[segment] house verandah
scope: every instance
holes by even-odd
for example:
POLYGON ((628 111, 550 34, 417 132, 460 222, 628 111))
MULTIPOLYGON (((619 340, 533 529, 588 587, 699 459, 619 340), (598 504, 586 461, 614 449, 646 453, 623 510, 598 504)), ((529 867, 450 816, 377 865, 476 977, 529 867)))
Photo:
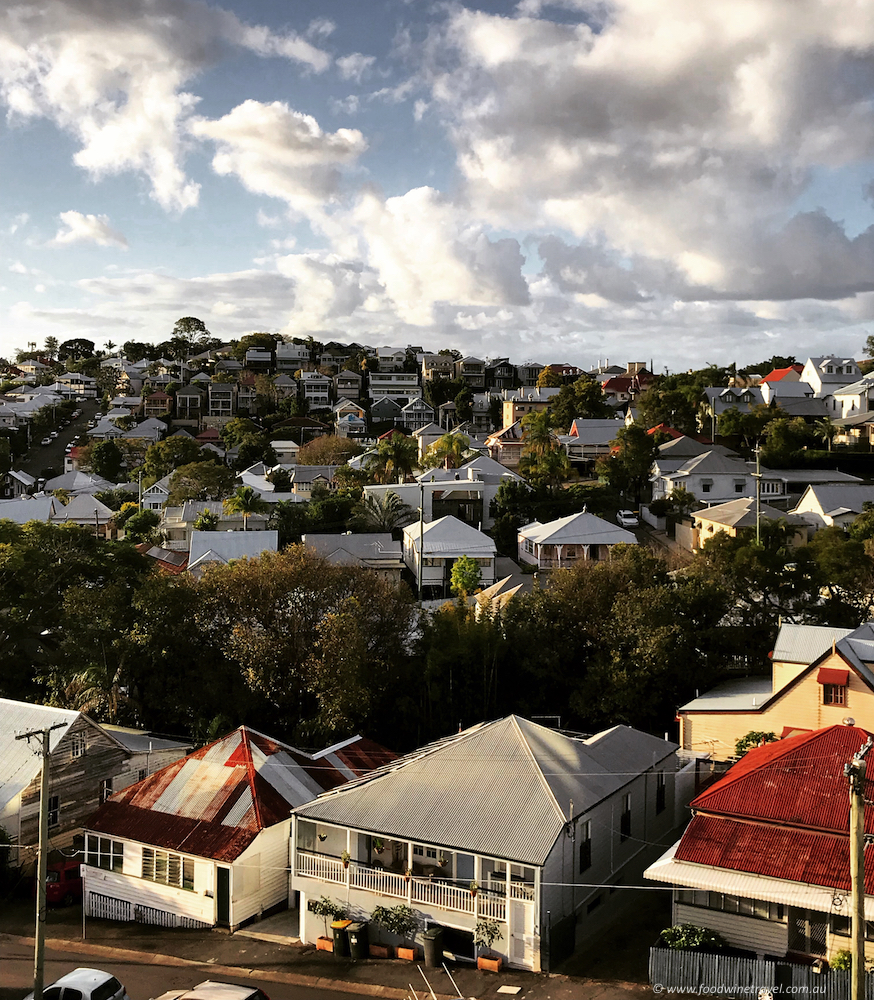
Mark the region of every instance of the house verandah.
POLYGON ((478 920, 491 919, 507 926, 495 950, 505 951, 511 964, 540 971, 539 899, 542 868, 408 840, 381 838, 348 827, 334 826, 294 817, 292 836, 292 874, 294 887, 300 891, 300 940, 313 942, 324 930, 322 919, 309 911, 309 901, 333 890, 351 915, 367 919, 374 906, 406 904, 421 914, 423 926, 434 923, 462 933, 448 937, 448 950, 455 952, 457 958, 474 958, 471 936, 478 920), (342 860, 343 851, 351 856, 347 865, 342 860))

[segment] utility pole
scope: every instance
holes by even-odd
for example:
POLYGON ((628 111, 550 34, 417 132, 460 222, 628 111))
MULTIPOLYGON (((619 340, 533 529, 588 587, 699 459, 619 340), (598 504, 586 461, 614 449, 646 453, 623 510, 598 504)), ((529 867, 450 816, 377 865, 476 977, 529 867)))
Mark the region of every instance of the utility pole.
POLYGON ((865 840, 864 827, 866 756, 874 744, 870 735, 866 742, 854 756, 851 762, 845 764, 844 772, 849 781, 850 805, 849 831, 850 835, 851 919, 851 949, 852 953, 851 1000, 865 1000, 865 917, 864 854, 865 840))
POLYGON ((423 567, 424 556, 423 545, 424 517, 424 482, 420 482, 419 533, 419 553, 417 569, 417 573, 418 597, 421 605, 422 600, 422 589, 423 567))
POLYGON ((760 444, 757 442, 755 450, 756 460, 756 472, 752 474, 756 481, 756 544, 758 547, 761 543, 761 535, 760 531, 761 521, 761 478, 760 453, 760 444))
POLYGON ((36 914, 33 1000, 42 1000, 44 979, 44 951, 46 911, 47 907, 46 892, 47 859, 48 847, 48 810, 49 774, 48 761, 50 750, 50 734, 53 730, 66 727, 67 723, 58 723, 45 729, 28 731, 15 736, 16 740, 27 739, 28 743, 33 736, 41 739, 41 775, 38 854, 36 892, 36 914))

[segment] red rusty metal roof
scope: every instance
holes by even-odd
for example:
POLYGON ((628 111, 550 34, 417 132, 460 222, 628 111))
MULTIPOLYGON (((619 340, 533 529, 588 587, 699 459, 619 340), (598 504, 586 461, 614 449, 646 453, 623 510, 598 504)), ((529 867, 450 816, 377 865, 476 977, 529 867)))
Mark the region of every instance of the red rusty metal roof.
MULTIPOLYGON (((868 740, 868 732, 856 726, 837 725, 790 737, 752 749, 719 781, 690 803, 694 811, 734 818, 744 818, 814 830, 841 832, 848 830, 848 786, 843 767, 868 740)), ((866 829, 874 832, 874 810, 867 810, 866 829)), ((874 782, 869 778, 866 783, 870 788, 865 797, 874 798, 874 782)), ((869 767, 874 771, 874 752, 869 767)))
MULTIPOLYGON (((306 754, 243 726, 227 736, 179 760, 112 796, 88 821, 86 829, 218 860, 232 861, 247 848, 260 830, 287 819, 293 808, 350 779, 344 765, 306 754)), ((364 772, 393 755, 370 741, 351 741, 342 752, 357 764, 364 772), (364 745, 356 751, 357 742, 364 745)))

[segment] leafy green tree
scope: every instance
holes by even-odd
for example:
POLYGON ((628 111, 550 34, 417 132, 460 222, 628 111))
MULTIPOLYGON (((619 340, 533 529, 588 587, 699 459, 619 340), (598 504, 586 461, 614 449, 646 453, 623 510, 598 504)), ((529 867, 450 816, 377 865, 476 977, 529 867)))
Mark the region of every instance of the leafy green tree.
POLYGON ((755 731, 751 731, 736 740, 735 749, 735 755, 739 757, 743 756, 748 750, 761 745, 777 741, 778 737, 774 732, 755 731))
POLYGON ((551 422, 553 427, 563 433, 568 432, 575 419, 611 419, 616 413, 606 400, 599 382, 590 376, 585 375, 568 385, 562 385, 560 391, 550 405, 551 422))
POLYGON ((459 422, 465 422, 472 419, 473 411, 473 394, 470 388, 465 384, 454 398, 454 402, 456 407, 456 415, 459 422))
POLYGON ((100 441, 92 445, 89 460, 90 468, 95 475, 113 482, 118 482, 121 476, 123 464, 123 454, 118 445, 112 439, 104 441, 100 441))
POLYGON ((166 506, 179 506, 188 500, 222 500, 233 491, 236 481, 235 472, 214 461, 200 461, 181 466, 174 472, 169 484, 170 490, 166 506))
POLYGON ((766 465, 777 468, 791 466, 797 462, 799 453, 811 443, 812 439, 811 429, 801 417, 792 418, 780 417, 768 423, 765 432, 766 441, 761 451, 761 461, 766 465))
POLYGON ((271 506, 262 499, 259 493, 251 486, 239 486, 233 495, 223 500, 223 507, 226 514, 240 514, 243 519, 244 530, 246 530, 249 517, 253 514, 268 514, 271 506))
POLYGON ((142 510, 128 518, 124 524, 126 539, 136 544, 143 542, 156 540, 158 535, 156 530, 161 521, 161 516, 159 512, 152 510, 142 510))
POLYGON ((154 482, 162 478, 181 466, 197 462, 202 456, 200 445, 192 438, 181 435, 174 435, 148 447, 144 455, 143 471, 144 477, 147 481, 154 482))
POLYGON ((678 388, 672 389, 664 387, 664 382, 651 386, 637 398, 637 405, 640 418, 646 427, 650 428, 663 424, 673 427, 685 434, 692 435, 698 431, 698 414, 700 394, 678 388))
POLYGON ((475 593, 482 583, 482 575, 480 567, 476 559, 468 556, 461 556, 454 561, 451 572, 451 591, 461 598, 465 598, 475 593))
POLYGON ((361 445, 349 439, 330 434, 318 436, 300 447, 297 457, 297 464, 308 466, 333 465, 342 465, 348 462, 350 458, 360 454, 363 450, 361 445))
POLYGON ((649 435, 640 424, 632 424, 619 428, 616 439, 611 443, 617 448, 614 454, 600 458, 596 464, 596 469, 612 488, 635 499, 635 505, 639 506, 644 491, 648 490, 649 480, 653 463, 658 452, 658 445, 653 435, 649 435))
POLYGON ((563 378, 559 373, 553 370, 550 366, 545 366, 538 376, 537 383, 537 388, 556 388, 563 385, 563 378))
POLYGON ((75 361, 79 359, 93 357, 95 352, 95 346, 94 342, 83 338, 75 338, 67 341, 60 344, 57 354, 60 361, 75 361))
POLYGON ((277 492, 290 492, 292 488, 292 481, 290 473, 285 469, 281 467, 277 467, 267 474, 267 479, 274 487, 277 492))
POLYGON ((785 412, 777 406, 758 404, 746 411, 742 411, 736 407, 732 407, 722 413, 718 419, 718 429, 720 436, 740 439, 747 450, 751 450, 757 441, 763 437, 768 426, 771 422, 785 416, 785 412))

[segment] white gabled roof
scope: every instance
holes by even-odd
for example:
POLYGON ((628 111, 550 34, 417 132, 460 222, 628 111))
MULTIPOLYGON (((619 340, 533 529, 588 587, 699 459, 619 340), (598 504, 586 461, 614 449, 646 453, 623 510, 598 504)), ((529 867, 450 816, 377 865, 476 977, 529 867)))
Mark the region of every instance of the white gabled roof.
MULTIPOLYGON (((496 557, 496 545, 490 537, 451 515, 434 520, 421 526, 423 548, 426 556, 431 555, 448 558, 464 556, 491 558, 496 557)), ((419 552, 420 526, 417 522, 403 529, 415 551, 419 552)))
POLYGON ((544 524, 534 522, 519 529, 519 535, 538 544, 575 544, 588 545, 597 544, 610 545, 622 543, 629 544, 637 544, 636 536, 627 530, 587 512, 580 512, 544 524))
POLYGON ((43 730, 59 724, 63 727, 51 732, 49 738, 50 752, 54 750, 80 713, 76 711, 32 704, 0 698, 0 716, 4 722, 0 729, 0 811, 39 775, 41 764, 37 742, 14 739, 18 734, 38 729, 43 730))

